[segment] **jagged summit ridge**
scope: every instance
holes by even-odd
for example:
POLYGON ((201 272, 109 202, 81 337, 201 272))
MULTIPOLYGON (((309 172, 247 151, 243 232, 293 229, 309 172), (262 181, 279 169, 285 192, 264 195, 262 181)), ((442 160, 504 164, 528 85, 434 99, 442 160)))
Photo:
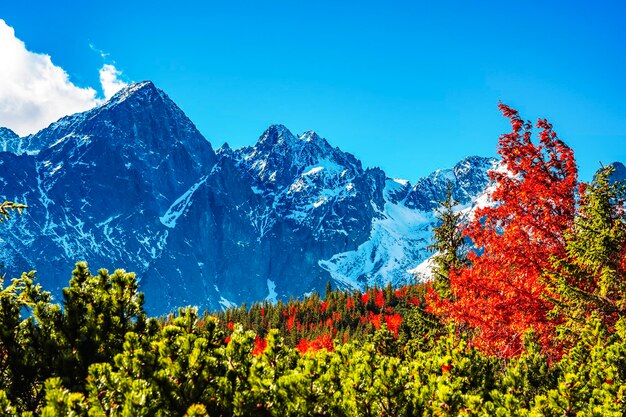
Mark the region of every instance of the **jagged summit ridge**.
POLYGON ((119 104, 130 98, 142 96, 147 97, 151 97, 155 95, 158 95, 162 97, 167 97, 164 92, 156 87, 152 81, 142 81, 144 82, 133 83, 123 88, 115 94, 105 103, 103 107, 111 107, 119 104))
POLYGON ((262 134, 255 145, 237 150, 234 156, 245 171, 263 183, 271 182, 285 185, 292 184, 299 175, 318 165, 323 169, 346 169, 352 173, 363 172, 361 164, 354 156, 339 149, 331 147, 329 143, 312 131, 308 131, 296 138, 284 125, 272 125, 262 134))
POLYGON ((260 137, 257 143, 258 147, 265 146, 274 147, 279 145, 284 144, 288 146, 292 145, 296 140, 295 136, 283 125, 279 124, 274 124, 269 126, 266 130, 260 137))
POLYGON ((470 156, 457 163, 453 168, 437 170, 426 177, 418 180, 413 186, 406 197, 406 205, 411 208, 426 211, 433 211, 437 206, 439 201, 445 200, 448 184, 452 184, 452 196, 462 204, 467 204, 487 187, 489 182, 488 171, 496 168, 497 160, 493 158, 474 156, 470 156))
POLYGON ((622 182, 626 181, 626 167, 623 163, 615 161, 607 166, 613 168, 613 171, 610 176, 610 180, 613 181, 622 181, 622 182))
POLYGON ((7 151, 12 152, 15 148, 19 140, 19 136, 11 130, 5 127, 0 127, 0 151, 7 152, 7 151))
MULTIPOLYGON (((107 101, 92 109, 79 113, 63 117, 46 128, 36 133, 20 139, 19 144, 13 151, 18 154, 25 153, 36 154, 49 147, 61 139, 81 134, 89 136, 94 130, 116 130, 121 138, 129 137, 134 129, 133 124, 140 119, 148 119, 159 113, 167 114, 167 119, 175 123, 175 126, 167 126, 165 131, 170 134, 172 129, 183 130, 190 134, 197 136, 202 136, 197 130, 195 126, 180 109, 163 91, 158 89, 150 80, 138 83, 131 84, 122 89, 107 101)), ((169 136, 175 139, 178 135, 174 134, 169 136)))

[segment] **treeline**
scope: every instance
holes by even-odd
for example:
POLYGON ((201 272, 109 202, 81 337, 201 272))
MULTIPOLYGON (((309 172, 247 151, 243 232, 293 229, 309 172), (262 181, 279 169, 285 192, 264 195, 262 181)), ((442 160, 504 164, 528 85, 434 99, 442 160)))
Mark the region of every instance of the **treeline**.
POLYGON ((371 288, 364 292, 331 290, 329 282, 324 298, 315 292, 301 300, 256 303, 248 307, 244 305, 236 308, 230 308, 216 314, 221 328, 227 335, 232 332, 236 323, 243 325, 244 329, 254 331, 257 338, 257 344, 262 346, 264 337, 275 328, 289 346, 294 347, 302 353, 323 349, 333 350, 333 339, 343 343, 350 341, 363 341, 382 327, 386 328, 401 345, 420 349, 425 346, 442 328, 437 318, 426 311, 426 293, 428 286, 421 284, 406 285, 396 289, 389 285, 384 288, 371 288))
POLYGON ((511 120, 512 132, 500 137, 501 168, 492 173, 491 202, 475 210, 463 226, 451 192, 439 211, 439 225, 435 228, 433 282, 400 287, 372 288, 364 292, 333 290, 285 303, 258 303, 213 314, 185 308, 164 318, 147 318, 135 276, 123 271, 90 273, 85 264, 79 262, 59 305, 34 282, 34 272, 14 280, 0 290, 0 409, 4 415, 147 416, 603 416, 626 416, 626 186, 610 180, 611 168, 602 169, 591 184, 579 184, 572 151, 558 137, 546 120, 538 120, 539 144, 531 142, 531 124, 523 121, 515 110, 501 104, 502 113, 511 120))
MULTIPOLYGON (((265 333, 261 347, 258 334, 235 323, 231 332, 223 330, 220 320, 214 315, 199 316, 194 308, 184 308, 165 319, 147 318, 141 308, 142 298, 133 275, 118 271, 111 275, 103 271, 92 277, 84 264, 78 264, 69 287, 65 289, 63 307, 50 302, 49 294, 33 284, 32 275, 24 275, 0 292, 1 381, 0 408, 4 415, 83 416, 321 416, 520 415, 551 416, 583 415, 606 416, 623 415, 626 410, 626 327, 621 319, 611 332, 597 319, 580 328, 579 339, 558 362, 551 362, 530 333, 526 335, 524 351, 517 357, 506 360, 485 354, 468 342, 468 334, 451 325, 439 328, 419 344, 420 337, 404 329, 394 334, 383 322, 346 343, 334 338, 329 345, 303 351, 289 342, 276 328, 265 333), (30 313, 26 319, 22 314, 27 307, 30 313)), ((354 294, 331 292, 325 301, 353 299, 354 294)), ((420 309, 409 302, 406 311, 420 309)))

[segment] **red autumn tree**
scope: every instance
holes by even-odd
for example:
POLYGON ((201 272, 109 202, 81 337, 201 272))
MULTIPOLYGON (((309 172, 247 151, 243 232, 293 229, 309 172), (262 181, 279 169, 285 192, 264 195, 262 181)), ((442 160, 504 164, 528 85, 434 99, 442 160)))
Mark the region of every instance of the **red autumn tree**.
POLYGON ((376 306, 380 309, 384 306, 385 302, 385 299, 383 291, 379 289, 377 289, 374 294, 374 302, 376 306))
POLYGON ((444 317, 473 328, 475 345, 488 353, 503 357, 515 356, 522 351, 522 338, 527 331, 533 330, 541 346, 548 352, 552 350, 555 322, 546 316, 553 306, 545 296, 546 289, 541 277, 550 264, 551 257, 563 257, 565 253, 564 234, 573 224, 576 200, 577 170, 572 150, 560 140, 546 119, 540 119, 536 126, 540 129, 538 145, 531 141, 532 124, 522 121, 517 111, 501 103, 499 109, 511 122, 512 132, 500 136, 498 152, 502 159, 500 168, 489 173, 493 183, 489 205, 476 210, 464 232, 473 242, 476 249, 467 256, 472 265, 459 270, 452 270, 450 275, 451 299, 441 299, 431 294, 432 308, 444 317))
POLYGON ((376 314, 371 311, 369 313, 369 320, 373 325, 376 330, 377 330, 380 328, 381 324, 382 314, 376 314))
POLYGON ((385 318, 385 322, 387 326, 388 330, 392 332, 396 338, 398 337, 400 328, 402 323, 402 316, 397 313, 393 313, 395 314, 386 315, 385 318))
POLYGON ((254 347, 252 353, 253 356, 260 356, 265 350, 267 346, 267 340, 264 338, 260 337, 257 335, 255 336, 254 347))
POLYGON ((334 349, 333 341, 330 335, 326 333, 324 333, 312 340, 303 339, 298 342, 296 348, 299 352, 303 354, 309 352, 316 352, 323 349, 327 350, 328 352, 332 352, 334 349))

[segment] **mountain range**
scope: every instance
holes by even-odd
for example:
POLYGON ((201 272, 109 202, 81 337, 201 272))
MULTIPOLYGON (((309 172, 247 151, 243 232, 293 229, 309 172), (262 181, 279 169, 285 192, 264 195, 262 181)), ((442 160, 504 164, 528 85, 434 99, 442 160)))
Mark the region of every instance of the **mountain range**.
POLYGON ((25 215, 13 217, 0 228, 0 273, 15 276, 24 271, 37 270, 38 281, 58 298, 76 261, 87 260, 92 268, 123 269, 136 272, 150 313, 163 314, 185 304, 215 309, 267 299, 273 301, 323 290, 329 280, 334 287, 355 288, 391 283, 397 286, 420 278, 419 272, 428 258, 435 210, 450 184, 461 209, 471 207, 489 184, 488 171, 497 165, 496 159, 473 156, 461 161, 451 168, 439 170, 413 183, 390 177, 379 168, 365 168, 353 154, 342 151, 311 130, 296 136, 283 125, 271 125, 253 145, 233 150, 226 144, 215 150, 178 106, 150 81, 130 85, 97 108, 62 118, 36 134, 21 138, 7 128, 0 128, 0 197, 29 205, 25 215))

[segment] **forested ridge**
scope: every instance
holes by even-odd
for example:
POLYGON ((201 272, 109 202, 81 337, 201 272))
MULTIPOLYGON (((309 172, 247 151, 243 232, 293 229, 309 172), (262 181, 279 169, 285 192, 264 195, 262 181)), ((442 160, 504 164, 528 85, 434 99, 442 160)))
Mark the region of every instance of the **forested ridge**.
MULTIPOLYGON (((147 318, 135 274, 123 271, 91 273, 85 263, 78 263, 59 304, 37 284, 34 271, 4 282, 0 294, 0 408, 5 415, 148 416, 325 416, 510 416, 620 416, 626 414, 626 218, 624 212, 625 185, 610 180, 611 168, 602 168, 591 184, 579 183, 573 151, 561 141, 546 120, 538 120, 539 141, 532 142, 533 126, 508 106, 500 105, 501 112, 511 121, 512 131, 500 137, 501 168, 493 172, 490 201, 463 220, 450 194, 441 206, 433 246, 433 282, 399 287, 371 288, 363 292, 327 288, 326 292, 287 302, 264 302, 214 313, 187 307, 165 317, 147 318)), ((3 208, 25 208, 7 202, 3 208)), ((6 220, 10 211, 0 212, 6 220)))

